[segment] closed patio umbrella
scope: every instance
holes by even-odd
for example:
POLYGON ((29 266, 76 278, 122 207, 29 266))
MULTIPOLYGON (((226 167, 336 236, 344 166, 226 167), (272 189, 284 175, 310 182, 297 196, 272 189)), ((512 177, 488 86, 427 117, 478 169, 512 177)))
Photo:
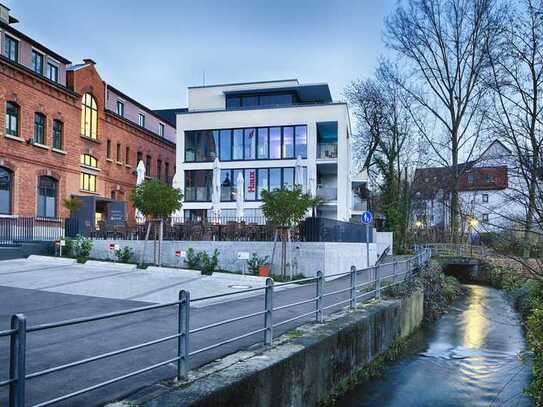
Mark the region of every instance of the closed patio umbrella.
POLYGON ((236 215, 241 221, 244 216, 244 179, 242 174, 240 170, 236 182, 236 187, 237 191, 236 196, 236 215))
POLYGON ((300 155, 297 158, 295 165, 295 187, 302 189, 302 193, 306 191, 303 191, 304 183, 304 172, 302 164, 302 159, 300 155))
MULTIPOLYGON (((144 183, 146 170, 145 165, 142 160, 140 160, 136 168, 137 179, 136 180, 136 186, 142 185, 143 181, 144 183)), ((137 208, 136 211, 135 215, 136 219, 136 223, 144 223, 145 220, 143 215, 137 208)))

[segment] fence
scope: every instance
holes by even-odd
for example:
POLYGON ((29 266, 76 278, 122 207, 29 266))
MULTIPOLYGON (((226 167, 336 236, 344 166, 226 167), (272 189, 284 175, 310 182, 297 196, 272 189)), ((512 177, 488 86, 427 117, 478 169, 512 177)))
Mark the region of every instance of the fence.
POLYGON ((191 366, 191 359, 199 355, 258 334, 263 336, 261 340, 265 345, 271 345, 276 332, 285 329, 287 325, 310 317, 318 323, 324 322, 324 313, 348 307, 352 310, 358 303, 381 297, 382 290, 403 282, 408 276, 417 271, 428 262, 432 254, 430 249, 422 249, 412 257, 391 263, 381 264, 362 270, 356 270, 353 265, 351 271, 325 276, 319 271, 315 277, 275 284, 271 278, 267 279, 265 287, 242 290, 237 292, 192 299, 188 291, 180 290, 178 300, 170 303, 145 306, 131 309, 50 323, 28 326, 27 320, 23 314, 16 314, 11 317, 11 329, 0 332, 0 338, 10 336, 9 374, 8 378, 0 382, 0 389, 9 385, 9 407, 25 407, 26 384, 33 379, 137 350, 175 340, 176 356, 141 368, 119 376, 34 404, 34 407, 43 407, 58 403, 156 369, 175 362, 177 380, 187 379, 191 366), (26 372, 27 337, 42 332, 140 313, 167 307, 177 307, 176 333, 163 337, 30 373, 26 372), (251 312, 193 328, 190 322, 190 305, 197 302, 213 299, 220 299, 251 292, 264 292, 262 308, 251 312), (231 337, 222 339, 207 346, 192 350, 190 346, 190 336, 218 327, 254 318, 261 318, 262 327, 231 337), (275 289, 290 284, 303 284, 314 284, 314 291, 309 293, 309 297, 281 305, 274 305, 275 289), (309 307, 296 315, 287 314, 282 318, 278 317, 281 311, 298 307, 303 305, 309 307), (340 301, 331 302, 336 298, 341 294, 340 301))
POLYGON ((491 253, 488 248, 484 246, 480 246, 465 244, 434 243, 423 246, 431 249, 434 256, 443 257, 472 257, 483 258, 491 253))
POLYGON ((20 242, 43 241, 50 241, 57 240, 64 236, 64 219, 12 217, 0 217, 0 246, 12 245, 20 242))
POLYGON ((369 225, 365 225, 357 223, 345 222, 326 218, 314 217, 308 217, 300 225, 300 240, 311 242, 366 242, 368 232, 367 228, 369 228, 369 241, 373 242, 373 228, 369 225))

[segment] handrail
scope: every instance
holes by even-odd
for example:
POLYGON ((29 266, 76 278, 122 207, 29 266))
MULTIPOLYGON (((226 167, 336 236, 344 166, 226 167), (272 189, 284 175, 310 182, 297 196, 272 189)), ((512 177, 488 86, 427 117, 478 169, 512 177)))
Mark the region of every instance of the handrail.
POLYGON ((269 277, 265 286, 191 299, 190 293, 181 290, 177 301, 133 308, 112 312, 42 324, 27 327, 25 315, 19 314, 12 316, 11 328, 0 332, 0 337, 10 336, 10 377, 0 381, 0 387, 10 385, 10 407, 23 407, 25 403, 25 385, 28 380, 119 355, 129 352, 153 346, 177 339, 177 356, 116 377, 36 404, 34 407, 45 407, 89 392, 172 363, 177 362, 177 379, 186 379, 190 368, 190 358, 194 356, 262 333, 264 345, 271 346, 274 336, 273 328, 278 328, 310 316, 314 317, 317 324, 324 321, 323 312, 348 306, 352 310, 360 300, 365 301, 379 298, 382 290, 401 283, 411 274, 417 271, 422 264, 427 264, 432 254, 432 249, 428 247, 421 249, 417 248, 416 254, 406 259, 372 266, 358 271, 353 265, 350 271, 324 275, 319 271, 316 276, 275 284, 269 277), (24 361, 26 356, 26 334, 33 333, 114 318, 174 306, 177 310, 178 321, 176 333, 137 344, 47 368, 27 374, 24 361), (213 322, 190 330, 190 303, 212 299, 225 298, 261 291, 264 293, 264 305, 262 309, 213 322), (264 316, 263 328, 254 329, 236 336, 220 340, 195 350, 189 350, 189 336, 236 322, 264 316), (315 294, 297 301, 273 306, 274 288, 293 285, 311 281, 316 283, 312 285, 300 285, 300 287, 316 287, 315 294), (282 312, 299 306, 306 306, 293 316, 289 315, 292 311, 282 312), (361 273, 367 273, 369 280, 362 283, 357 281, 361 273), (350 280, 341 278, 327 281, 329 277, 350 276, 350 280), (332 297, 343 294, 336 302, 329 301, 332 297), (361 292, 360 287, 369 286, 369 291, 361 292), (333 289, 328 292, 325 288, 329 283, 333 289))

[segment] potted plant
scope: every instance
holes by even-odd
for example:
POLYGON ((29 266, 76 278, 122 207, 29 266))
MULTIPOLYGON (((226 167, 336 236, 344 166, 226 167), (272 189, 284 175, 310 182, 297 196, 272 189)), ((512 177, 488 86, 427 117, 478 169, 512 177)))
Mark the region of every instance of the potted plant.
POLYGON ((253 275, 257 275, 263 277, 268 277, 270 272, 269 268, 270 262, 270 256, 258 257, 256 252, 253 252, 248 262, 248 266, 249 270, 253 275))

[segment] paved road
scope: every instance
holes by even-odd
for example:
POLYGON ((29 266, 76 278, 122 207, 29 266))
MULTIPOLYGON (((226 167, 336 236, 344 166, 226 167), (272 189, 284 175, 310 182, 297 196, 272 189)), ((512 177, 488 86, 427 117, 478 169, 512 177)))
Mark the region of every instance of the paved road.
MULTIPOLYGON (((29 333, 27 340, 27 374, 62 364, 141 343, 176 333, 177 310, 171 307, 111 319, 44 331, 29 333)), ((27 381, 27 405, 34 405, 59 396, 171 358, 176 357, 176 340, 130 352, 122 355, 72 368, 68 370, 32 379, 27 381)), ((9 316, 16 312, 25 314, 31 326, 44 323, 108 312, 149 304, 145 302, 103 298, 0 286, 0 330, 9 328, 9 316)), ((175 367, 169 365, 153 371, 56 404, 68 406, 87 406, 101 405, 109 401, 121 398, 142 387, 175 375, 175 367)), ((203 308, 191 308, 191 329, 222 320, 262 310, 264 302, 263 294, 222 304, 211 305, 203 308)), ((259 316, 191 335, 191 352, 220 341, 263 327, 263 317, 259 316)), ((259 334, 196 356, 191 359, 192 367, 198 367, 210 361, 263 341, 263 334, 259 334)), ((295 288, 275 292, 273 305, 278 306, 315 297, 315 287, 312 283, 295 288)), ((274 324, 315 308, 313 303, 274 312, 274 324)), ((9 342, 7 338, 0 338, 0 381, 7 378, 9 342)), ((347 277, 325 282, 325 294, 348 286, 349 282, 347 277)), ((274 336, 314 318, 310 317, 287 324, 275 330, 274 336)), ((332 304, 349 297, 347 292, 326 297, 324 305, 332 304)), ((0 390, 0 405, 6 405, 7 391, 5 387, 0 390)), ((339 307, 333 307, 326 312, 336 311, 339 307)), ((391 272, 391 266, 385 274, 391 272)))

